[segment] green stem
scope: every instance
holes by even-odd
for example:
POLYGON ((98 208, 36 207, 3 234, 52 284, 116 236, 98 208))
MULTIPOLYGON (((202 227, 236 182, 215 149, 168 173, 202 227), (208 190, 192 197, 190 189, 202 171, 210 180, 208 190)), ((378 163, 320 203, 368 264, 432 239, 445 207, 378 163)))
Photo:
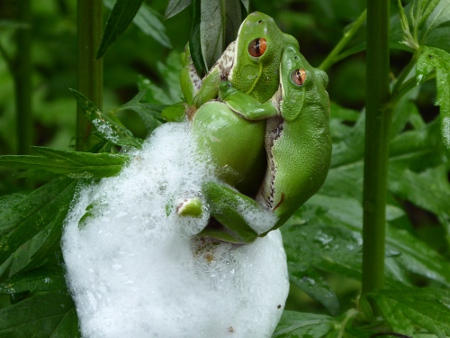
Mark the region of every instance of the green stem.
POLYGON ((339 54, 348 43, 358 30, 365 21, 367 12, 368 11, 364 10, 354 23, 353 23, 348 31, 344 33, 344 35, 332 51, 328 56, 321 64, 319 68, 323 70, 327 70, 332 65, 340 59, 339 54))
MULTIPOLYGON (((77 4, 78 16, 77 14, 78 52, 78 91, 82 93, 88 98, 101 110, 102 106, 103 72, 103 64, 102 59, 96 60, 95 57, 97 49, 100 44, 102 35, 102 7, 103 5, 101 0, 78 0, 77 4)), ((92 126, 85 116, 85 114, 81 107, 77 104, 76 146, 76 150, 85 151, 90 148, 89 139, 92 126)))
POLYGON ((17 138, 17 154, 30 154, 33 137, 33 125, 31 99, 32 95, 31 78, 32 65, 31 64, 31 45, 32 41, 31 32, 31 17, 30 0, 20 0, 18 3, 18 21, 24 24, 17 30, 17 49, 14 67, 15 97, 17 116, 16 128, 17 138))
POLYGON ((367 49, 366 72, 367 76, 366 87, 366 111, 364 175, 363 210, 363 265, 362 288, 363 293, 383 288, 384 284, 385 264, 385 229, 386 217, 385 213, 387 184, 389 133, 392 111, 384 109, 389 100, 390 95, 389 90, 389 0, 367 0, 367 49))
POLYGON ((359 312, 355 309, 352 309, 348 310, 344 319, 340 325, 339 331, 337 337, 337 338, 341 338, 345 336, 345 331, 346 327, 350 320, 354 318, 358 313, 359 312))

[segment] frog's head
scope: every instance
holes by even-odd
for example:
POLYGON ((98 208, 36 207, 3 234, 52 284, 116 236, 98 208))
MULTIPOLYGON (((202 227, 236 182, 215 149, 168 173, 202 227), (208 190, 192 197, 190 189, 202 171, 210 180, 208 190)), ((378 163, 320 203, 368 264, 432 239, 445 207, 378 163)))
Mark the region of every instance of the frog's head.
POLYGON ((324 71, 312 67, 298 50, 295 46, 286 46, 283 51, 280 67, 280 79, 281 95, 280 110, 283 118, 287 121, 292 121, 297 119, 300 115, 302 111, 313 106, 318 106, 323 107, 328 106, 328 96, 326 89, 328 82, 328 76, 324 71))
POLYGON ((298 47, 298 43, 295 38, 282 32, 277 26, 273 18, 259 12, 255 12, 248 15, 241 25, 238 34, 236 45, 235 63, 232 70, 229 78, 235 88, 248 94, 256 98, 261 103, 266 101, 274 94, 278 87, 279 81, 279 76, 278 72, 282 51, 285 45, 292 45, 298 47))

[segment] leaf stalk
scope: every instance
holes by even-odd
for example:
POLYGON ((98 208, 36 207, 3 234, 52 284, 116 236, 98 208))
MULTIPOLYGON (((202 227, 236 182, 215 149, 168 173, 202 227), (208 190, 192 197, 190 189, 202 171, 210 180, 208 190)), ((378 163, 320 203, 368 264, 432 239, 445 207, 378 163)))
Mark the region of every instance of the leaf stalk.
POLYGON ((367 12, 365 9, 360 15, 355 22, 353 22, 348 31, 344 33, 344 35, 338 43, 327 57, 321 64, 318 68, 326 71, 329 68, 335 63, 341 59, 339 54, 345 47, 361 26, 366 20, 367 12))

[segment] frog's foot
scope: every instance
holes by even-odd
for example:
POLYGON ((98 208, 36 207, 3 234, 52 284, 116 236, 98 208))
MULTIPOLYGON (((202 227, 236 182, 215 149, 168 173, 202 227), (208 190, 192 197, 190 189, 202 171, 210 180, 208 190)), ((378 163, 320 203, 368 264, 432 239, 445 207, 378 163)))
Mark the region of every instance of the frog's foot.
POLYGON ((194 198, 190 198, 186 199, 180 203, 176 206, 176 213, 180 216, 201 217, 203 213, 202 202, 198 197, 192 197, 194 198))

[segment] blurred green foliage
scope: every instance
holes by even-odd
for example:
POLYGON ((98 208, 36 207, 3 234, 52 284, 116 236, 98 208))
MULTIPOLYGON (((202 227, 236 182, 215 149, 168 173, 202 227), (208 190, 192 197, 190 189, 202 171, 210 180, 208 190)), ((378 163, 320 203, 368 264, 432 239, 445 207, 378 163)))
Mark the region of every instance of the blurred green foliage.
MULTIPOLYGON (((373 318, 356 318, 355 302, 360 290, 361 268, 362 180, 364 132, 365 72, 364 52, 357 52, 327 69, 330 80, 328 91, 332 100, 331 123, 333 142, 333 159, 328 179, 321 191, 306 204, 283 228, 290 272, 291 290, 286 309, 309 313, 286 312, 274 336, 282 337, 311 335, 315 337, 342 334, 340 325, 355 320, 373 320, 373 318), (298 330, 291 331, 293 324, 298 325, 298 330), (305 262, 304 256, 313 256, 305 262)), ((386 284, 392 290, 368 296, 376 302, 390 327, 408 334, 415 334, 411 321, 431 330, 441 330, 449 335, 448 292, 442 289, 450 286, 449 261, 450 252, 448 150, 443 149, 438 123, 434 120, 439 114, 435 81, 429 81, 410 92, 399 102, 394 112, 388 185, 386 284), (422 306, 410 301, 412 295, 428 304, 422 306), (410 286, 437 287, 419 291, 410 286), (445 305, 437 305, 436 297, 444 299, 445 305), (435 319, 426 312, 439 312, 435 319)), ((123 142, 137 142, 132 135, 142 140, 159 122, 151 117, 159 106, 179 101, 179 87, 176 76, 179 71, 177 58, 189 39, 193 13, 189 7, 172 18, 163 21, 172 49, 165 47, 132 24, 104 54, 104 112, 114 111, 124 125, 117 129, 114 121, 109 121, 123 142), (148 89, 143 100, 155 104, 145 107, 138 104, 144 89, 148 89)), ((76 102, 68 88, 76 88, 76 0, 32 1, 33 53, 33 106, 35 137, 33 145, 68 150, 74 147, 76 102)), ((255 0, 250 2, 250 11, 260 11, 271 15, 283 31, 298 39, 301 53, 316 67, 327 57, 348 27, 365 9, 366 1, 310 0, 287 0, 275 1, 255 0)), ((23 272, 41 265, 40 259, 51 253, 54 257, 49 263, 60 262, 59 252, 55 247, 60 229, 49 217, 45 198, 57 196, 61 205, 59 218, 64 219, 73 184, 75 165, 70 174, 27 195, 21 193, 5 196, 24 189, 24 178, 12 176, 13 171, 0 167, 0 203, 13 211, 25 208, 30 220, 11 213, 12 221, 21 223, 20 233, 35 218, 40 227, 27 234, 25 245, 38 244, 36 262, 26 257, 13 262, 8 257, 0 271, 6 275, 13 271, 23 272), (42 211, 27 210, 30 201, 42 199, 42 211), (48 237, 43 236, 49 228, 53 235, 48 237)), ((16 154, 13 78, 5 57, 0 59, 0 155, 16 154)), ((15 53, 14 33, 22 26, 16 20, 16 1, 7 0, 0 3, 0 46, 5 54, 12 57, 15 53)), ((410 60, 412 54, 400 43, 401 33, 396 2, 392 1, 391 76, 395 79, 410 60)), ((74 154, 37 148, 39 156, 21 159, 35 172, 53 156, 59 156, 66 163, 81 162, 74 154)), ((106 156, 91 171, 95 177, 107 176, 117 171, 126 158, 106 156)), ((64 324, 69 329, 76 325, 76 318, 70 298, 63 293, 60 297, 68 304, 68 315, 64 324)), ((365 30, 363 26, 348 45, 358 51, 364 51, 365 30)), ((144 2, 163 18, 168 2, 155 1, 144 2)), ((29 255, 19 250, 24 238, 13 238, 15 246, 9 250, 16 256, 29 255)), ((365 337, 367 333, 349 329, 345 333, 350 337, 365 337)), ((38 268, 30 278, 35 281, 49 273, 38 268)), ((54 174, 66 174, 58 166, 61 162, 50 162, 54 174)), ((19 301, 17 309, 9 307, 3 313, 13 312, 27 304, 19 301)), ((435 36, 430 36, 429 41, 443 43, 435 36)), ((0 298, 0 307, 10 299, 0 298)), ((6 223, 3 230, 6 234, 11 230, 6 223)), ((0 290, 8 290, 7 286, 0 284, 0 290)), ((110 11, 105 9, 105 23, 110 11)), ((56 279, 55 284, 61 286, 63 282, 56 279)))
MULTIPOLYGON (((32 1, 32 41, 33 85, 34 145, 68 149, 74 146, 75 128, 75 101, 67 88, 76 88, 76 0, 51 0, 43 2, 32 1)), ((302 52, 312 65, 318 66, 341 37, 346 28, 365 8, 365 1, 294 0, 272 1, 255 0, 250 2, 250 11, 260 11, 271 14, 282 30, 294 36, 299 40, 302 52)), ((154 86, 164 86, 164 74, 159 70, 172 51, 142 32, 137 26, 131 25, 122 36, 109 48, 104 57, 104 111, 109 111, 136 96, 139 75, 149 79, 154 86)), ((364 106, 364 55, 356 54, 328 70, 330 80, 329 91, 331 99, 341 105, 359 110, 364 106)), ((4 59, 0 57, 0 154, 15 154, 16 144, 14 112, 14 95, 12 75, 4 59)), ((14 37, 20 23, 16 22, 17 6, 15 0, 7 0, 0 3, 0 44, 11 57, 16 53, 14 37)), ((164 22, 166 33, 176 53, 181 53, 189 37, 192 18, 191 7, 164 22)), ((0 195, 19 190, 23 182, 12 179, 10 170, 0 169, 0 195)), ((136 113, 120 112, 126 125, 136 135, 144 139, 146 131, 136 113)), ((167 5, 166 1, 145 1, 148 5, 162 17, 167 5)), ((394 65, 403 66, 408 60, 401 51, 392 56, 394 65)), ((434 98, 432 92, 427 96, 422 94, 421 100, 429 107, 434 98)), ((364 38, 362 30, 360 36, 354 39, 354 45, 364 38)), ((110 10, 105 9, 105 23, 110 10)), ((437 114, 433 110, 428 114, 437 114)))

